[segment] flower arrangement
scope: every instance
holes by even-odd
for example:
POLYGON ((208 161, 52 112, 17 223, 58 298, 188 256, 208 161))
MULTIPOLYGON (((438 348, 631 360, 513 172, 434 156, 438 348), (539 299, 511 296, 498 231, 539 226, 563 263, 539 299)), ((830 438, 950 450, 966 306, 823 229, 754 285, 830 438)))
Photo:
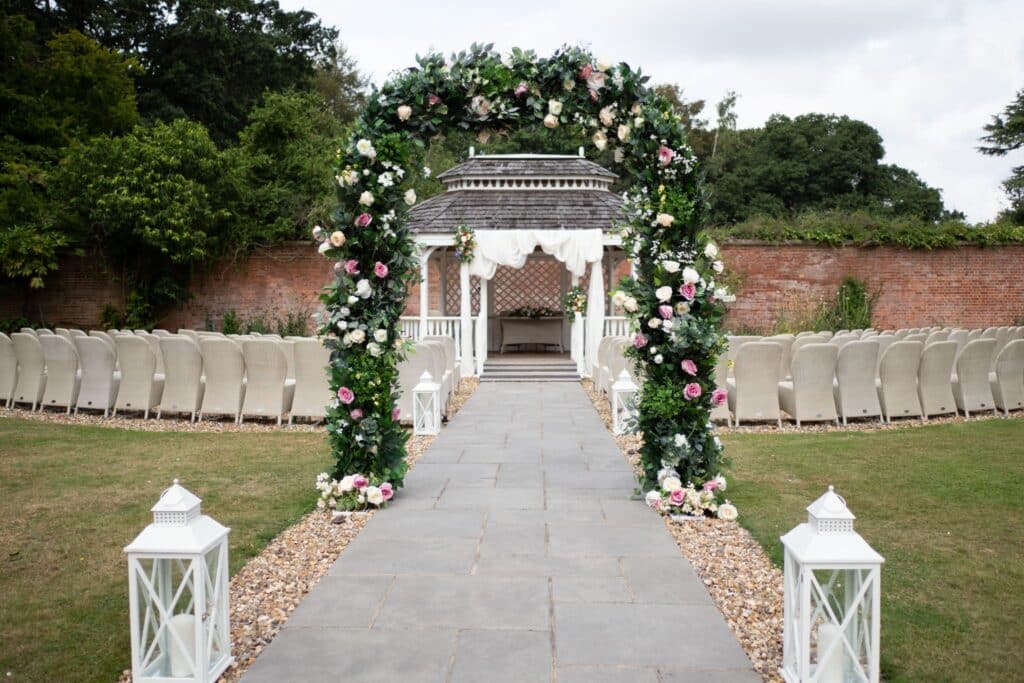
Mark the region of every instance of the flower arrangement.
MULTIPOLYGON (((339 203, 332 213, 333 227, 314 231, 320 253, 334 261, 335 281, 321 295, 326 311, 319 319, 319 333, 330 350, 330 384, 337 397, 328 405, 328 436, 336 460, 335 477, 357 471, 374 480, 403 485, 406 432, 393 408, 397 399, 397 366, 409 346, 401 341, 399 323, 409 288, 416 279, 416 260, 405 217, 418 198, 408 184, 408 169, 422 162, 422 142, 439 133, 460 129, 483 135, 523 127, 555 129, 565 125, 576 126, 631 184, 627 197, 623 246, 637 262, 637 279, 626 279, 615 297, 640 333, 628 353, 645 382, 639 399, 637 427, 645 437, 640 452, 645 488, 654 488, 658 471, 666 463, 698 487, 720 469, 721 447, 708 420, 713 404, 724 397, 714 390, 714 367, 725 342, 717 328, 731 295, 716 280, 724 269, 716 248, 699 230, 705 209, 700 173, 680 119, 666 99, 649 88, 646 77, 626 63, 597 59, 584 48, 565 46, 546 58, 518 48, 503 57, 487 45, 475 45, 449 58, 435 52, 418 58, 417 67, 396 74, 369 95, 348 139, 338 148, 334 168, 339 203), (683 434, 690 444, 685 450, 671 446, 673 435, 683 434)), ((470 228, 460 225, 456 244, 460 260, 469 261, 476 245, 470 228)))
POLYGON ((321 510, 329 509, 339 511, 359 511, 384 507, 394 496, 394 488, 390 482, 373 481, 368 477, 358 473, 345 476, 340 479, 332 479, 328 473, 324 472, 317 475, 315 487, 321 493, 316 507, 321 510))
POLYGON ((661 479, 659 487, 651 490, 645 495, 645 501, 650 507, 666 515, 684 515, 696 517, 715 517, 728 521, 734 521, 738 516, 737 508, 724 496, 727 486, 726 479, 720 474, 707 481, 698 489, 692 482, 684 486, 675 471, 666 469, 661 472, 661 479))
POLYGON ((457 260, 461 263, 470 263, 473 259, 476 247, 475 232, 473 228, 464 224, 462 224, 456 227, 454 238, 454 254, 457 260))
POLYGON ((573 314, 585 314, 587 305, 587 297, 582 287, 578 285, 570 288, 565 295, 564 306, 566 311, 573 314))
POLYGON ((537 307, 524 306, 516 308, 502 311, 500 315, 506 317, 526 318, 535 319, 553 317, 557 317, 561 315, 560 311, 547 307, 537 307))

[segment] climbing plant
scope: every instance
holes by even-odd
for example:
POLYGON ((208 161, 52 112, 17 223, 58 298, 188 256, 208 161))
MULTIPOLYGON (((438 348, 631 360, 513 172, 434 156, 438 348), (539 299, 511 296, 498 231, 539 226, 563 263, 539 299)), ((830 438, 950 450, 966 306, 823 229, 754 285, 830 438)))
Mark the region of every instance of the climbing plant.
POLYGON ((405 468, 405 435, 397 409, 397 366, 407 349, 400 337, 399 318, 417 270, 405 214, 417 197, 408 186, 428 138, 458 129, 484 135, 530 127, 554 130, 571 125, 585 130, 594 151, 611 153, 614 170, 633 182, 626 205, 623 245, 639 262, 637 280, 624 280, 617 296, 639 332, 630 355, 646 380, 639 405, 639 426, 646 440, 642 452, 646 487, 673 471, 697 484, 715 474, 721 448, 708 419, 714 397, 714 367, 723 343, 717 329, 728 293, 714 284, 718 255, 698 232, 705 207, 696 160, 670 103, 647 87, 647 78, 625 63, 606 62, 577 47, 564 47, 545 59, 517 48, 503 58, 489 46, 475 46, 448 59, 436 53, 417 58, 417 66, 398 73, 371 94, 350 136, 338 151, 335 170, 338 197, 331 228, 315 230, 320 252, 335 262, 336 279, 321 295, 326 308, 319 330, 331 351, 330 380, 337 397, 328 408, 328 429, 339 476, 359 472, 401 485, 405 468))

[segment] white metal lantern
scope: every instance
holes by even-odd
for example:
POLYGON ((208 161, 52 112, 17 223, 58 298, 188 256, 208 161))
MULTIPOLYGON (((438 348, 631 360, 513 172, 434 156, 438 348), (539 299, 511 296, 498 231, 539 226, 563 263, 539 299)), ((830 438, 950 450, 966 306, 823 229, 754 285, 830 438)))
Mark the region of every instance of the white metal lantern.
POLYGON ((807 507, 809 521, 798 526, 780 538, 785 550, 783 663, 781 674, 788 683, 879 682, 880 605, 880 569, 884 560, 854 529, 854 516, 831 484, 827 492, 807 507))
POLYGON ((436 435, 440 432, 441 420, 441 385, 433 381, 430 371, 424 371, 419 382, 413 389, 413 423, 415 435, 436 435))
POLYGON ((208 516, 200 514, 200 499, 175 481, 152 508, 154 519, 124 550, 128 554, 132 673, 134 683, 174 681, 178 682, 213 683, 231 663, 228 594, 228 529, 208 516))
POLYGON ((612 386, 611 395, 611 408, 613 424, 613 433, 618 434, 624 433, 628 422, 636 417, 636 395, 639 389, 627 371, 622 370, 612 386))

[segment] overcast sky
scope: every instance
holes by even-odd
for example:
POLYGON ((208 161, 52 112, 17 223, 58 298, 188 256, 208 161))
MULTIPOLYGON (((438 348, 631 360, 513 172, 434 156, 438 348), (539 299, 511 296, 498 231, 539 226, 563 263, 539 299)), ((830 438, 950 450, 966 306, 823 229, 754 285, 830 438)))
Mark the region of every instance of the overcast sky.
POLYGON ((1013 165, 1024 163, 1024 150, 1005 158, 984 157, 975 150, 982 126, 1024 87, 1024 3, 1020 0, 848 0, 758 0, 703 2, 660 0, 557 2, 477 0, 473 2, 395 2, 388 0, 280 0, 285 9, 308 8, 337 29, 361 69, 379 84, 393 71, 413 64, 415 55, 435 49, 448 54, 478 42, 492 42, 503 52, 516 45, 547 55, 563 43, 587 45, 597 56, 624 61, 652 76, 652 83, 675 82, 684 88, 686 97, 716 102, 729 88, 740 93, 737 109, 740 127, 760 126, 771 113, 794 115, 809 112, 839 113, 863 120, 881 131, 888 161, 916 170, 926 182, 943 190, 946 205, 964 211, 972 221, 990 220, 1006 204, 1000 186, 1013 165))

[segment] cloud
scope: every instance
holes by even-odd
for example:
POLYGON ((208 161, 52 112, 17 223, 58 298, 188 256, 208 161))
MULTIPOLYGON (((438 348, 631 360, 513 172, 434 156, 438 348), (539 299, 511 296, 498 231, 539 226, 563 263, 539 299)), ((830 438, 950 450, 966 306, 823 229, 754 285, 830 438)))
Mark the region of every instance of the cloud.
POLYGON ((737 108, 740 127, 760 126, 771 113, 794 115, 810 112, 840 113, 864 120, 881 131, 887 151, 886 161, 914 169, 927 183, 942 188, 947 205, 965 211, 971 220, 990 220, 1004 204, 999 184, 1022 159, 983 157, 976 150, 982 126, 1024 86, 1024 2, 1005 0, 905 0, 901 2, 812 0, 701 2, 673 0, 652 0, 555 3, 525 0, 513 4, 472 2, 414 3, 383 0, 367 3, 339 3, 329 0, 281 1, 288 10, 304 6, 338 28, 353 57, 378 83, 394 70, 412 65, 416 53, 459 51, 474 42, 493 42, 501 51, 517 45, 546 55, 562 44, 584 44, 596 53, 637 65, 656 82, 677 82, 689 97, 714 102, 730 89, 741 93, 737 108))

